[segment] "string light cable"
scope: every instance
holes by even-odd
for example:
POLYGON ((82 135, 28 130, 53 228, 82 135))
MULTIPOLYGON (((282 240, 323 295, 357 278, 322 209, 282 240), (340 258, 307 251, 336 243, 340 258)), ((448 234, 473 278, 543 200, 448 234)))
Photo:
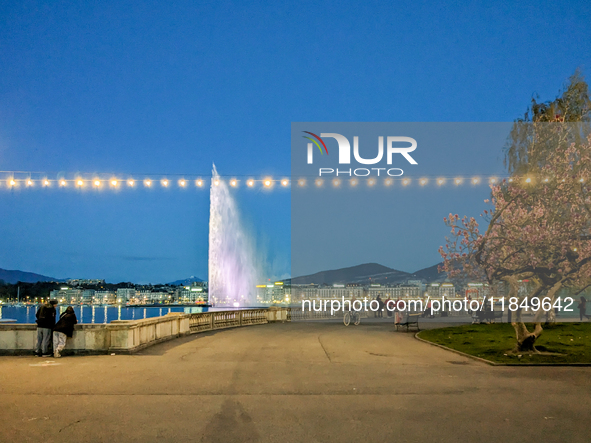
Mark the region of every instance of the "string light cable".
MULTIPOLYGON (((429 176, 367 177, 355 176, 351 177, 317 176, 278 177, 249 175, 218 176, 170 174, 59 174, 59 176, 37 172, 15 171, 0 171, 0 189, 41 189, 45 188, 91 190, 155 189, 154 188, 183 190, 191 188, 204 189, 224 183, 231 188, 261 189, 302 188, 308 187, 341 189, 349 187, 376 189, 381 188, 402 189, 411 187, 422 188, 436 188, 445 187, 450 189, 464 187, 490 186, 521 183, 525 186, 540 185, 550 185, 554 180, 550 177, 538 177, 534 176, 512 177, 499 175, 489 176, 429 176)), ((588 176, 576 179, 582 184, 588 181, 588 176)))

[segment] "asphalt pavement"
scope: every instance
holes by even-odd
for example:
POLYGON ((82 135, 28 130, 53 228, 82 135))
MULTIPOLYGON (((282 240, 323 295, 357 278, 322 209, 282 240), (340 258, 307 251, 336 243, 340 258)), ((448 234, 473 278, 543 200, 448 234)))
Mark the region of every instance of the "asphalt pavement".
POLYGON ((395 332, 389 320, 368 320, 357 326, 345 327, 342 323, 317 321, 270 324, 202 333, 159 344, 134 355, 73 356, 60 358, 0 357, 0 441, 28 442, 413 442, 591 442, 591 367, 493 367, 416 340, 413 333, 395 332))

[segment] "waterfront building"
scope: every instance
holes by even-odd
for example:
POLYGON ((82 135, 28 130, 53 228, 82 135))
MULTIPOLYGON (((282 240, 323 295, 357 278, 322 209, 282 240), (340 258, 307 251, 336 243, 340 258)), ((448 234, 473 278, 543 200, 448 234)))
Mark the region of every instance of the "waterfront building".
POLYGON ((136 291, 136 299, 138 304, 145 304, 150 303, 152 291, 144 290, 139 290, 141 291, 136 291))
POLYGON ((426 290, 427 296, 428 296, 432 299, 436 299, 440 298, 439 292, 440 288, 440 283, 432 283, 427 286, 426 290))
POLYGON ((415 286, 420 288, 420 292, 423 293, 425 292, 425 280, 419 279, 412 279, 407 281, 407 285, 410 286, 415 286))
POLYGON ((112 291, 95 291, 94 298, 94 303, 97 304, 115 304, 116 302, 116 294, 112 291))
POLYGON ((182 303, 208 304, 208 294, 207 287, 205 282, 194 282, 189 286, 182 286, 176 289, 175 294, 175 299, 182 303))
POLYGON ((276 281, 278 282, 256 285, 255 291, 257 302, 265 304, 282 303, 289 303, 291 300, 291 285, 285 283, 281 281, 276 281))
POLYGON ((444 283, 442 283, 439 288, 439 298, 443 297, 444 296, 447 298, 455 298, 455 288, 453 284, 448 282, 444 283))
POLYGON ((375 299, 379 296, 383 301, 389 297, 385 294, 391 295, 393 288, 389 288, 380 284, 370 284, 366 291, 367 297, 371 300, 375 299))
POLYGON ((85 289, 83 290, 82 291, 82 297, 80 302, 84 304, 92 304, 95 296, 95 290, 91 289, 85 289))
POLYGON ((136 299, 138 304, 168 303, 171 303, 174 292, 166 292, 162 291, 158 292, 148 291, 137 291, 136 294, 136 299))
POLYGON ((400 285, 393 288, 391 292, 392 294, 391 298, 397 299, 410 298, 414 299, 421 298, 424 294, 423 288, 421 286, 411 285, 400 285))
POLYGON ((465 292, 465 296, 466 298, 470 297, 470 299, 481 299, 489 295, 489 285, 482 283, 470 282, 472 283, 468 283, 465 292))
POLYGON ((81 302, 82 296, 82 290, 65 287, 63 287, 58 290, 54 290, 50 292, 50 299, 58 300, 59 303, 76 304, 81 302))
POLYGON ((134 288, 118 288, 116 298, 117 296, 117 303, 126 303, 136 298, 136 289, 134 288))

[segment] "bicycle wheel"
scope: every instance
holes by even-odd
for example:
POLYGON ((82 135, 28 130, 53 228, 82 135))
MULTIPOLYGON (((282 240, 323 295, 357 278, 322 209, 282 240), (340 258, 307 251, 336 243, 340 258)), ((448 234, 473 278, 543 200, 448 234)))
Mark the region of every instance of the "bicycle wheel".
POLYGON ((347 326, 349 325, 351 320, 351 316, 349 312, 345 313, 343 320, 345 326, 347 326))
POLYGON ((360 323, 360 313, 356 312, 353 315, 354 326, 355 325, 359 325, 360 323))

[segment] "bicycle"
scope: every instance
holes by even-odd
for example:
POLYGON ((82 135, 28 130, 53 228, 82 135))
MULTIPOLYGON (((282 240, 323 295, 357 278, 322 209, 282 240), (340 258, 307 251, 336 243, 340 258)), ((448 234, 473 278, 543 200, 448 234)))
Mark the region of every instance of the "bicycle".
POLYGON ((352 321, 354 325, 359 325, 360 323, 360 316, 359 312, 353 311, 349 311, 344 314, 344 316, 343 321, 345 326, 348 326, 352 321))

